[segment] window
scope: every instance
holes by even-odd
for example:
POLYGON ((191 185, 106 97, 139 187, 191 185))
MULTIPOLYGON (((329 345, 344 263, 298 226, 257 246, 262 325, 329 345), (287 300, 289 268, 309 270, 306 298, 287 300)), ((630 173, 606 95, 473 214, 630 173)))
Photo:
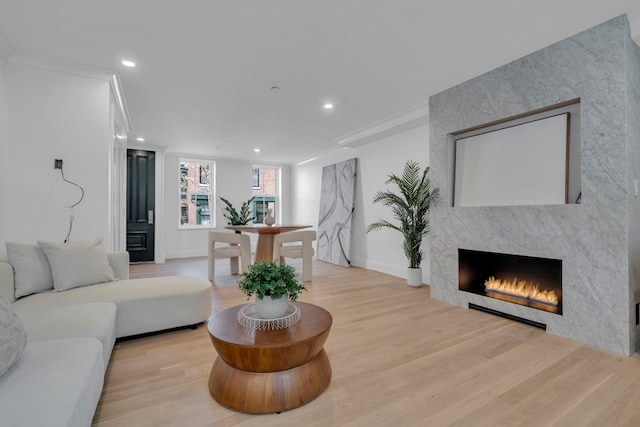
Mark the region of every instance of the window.
POLYGON ((279 191, 280 167, 254 166, 252 170, 253 184, 253 207, 254 223, 264 223, 264 219, 271 209, 271 215, 275 217, 276 223, 280 223, 279 212, 279 191))
POLYGON ((200 165, 199 166, 199 184, 202 185, 208 185, 209 183, 209 169, 210 169, 208 164, 202 164, 200 165))
POLYGON ((259 179, 260 169, 258 168, 253 168, 252 171, 252 186, 254 189, 258 189, 260 186, 260 177, 259 179))
POLYGON ((261 196, 258 198, 254 199, 254 223, 264 223, 264 219, 267 215, 268 210, 271 209, 273 215, 275 218, 275 197, 269 197, 261 196))
POLYGON ((214 179, 215 165, 213 161, 206 160, 180 159, 179 166, 179 172, 180 176, 179 183, 179 227, 183 228, 200 227, 210 227, 214 226, 214 219, 211 215, 214 210, 214 179))

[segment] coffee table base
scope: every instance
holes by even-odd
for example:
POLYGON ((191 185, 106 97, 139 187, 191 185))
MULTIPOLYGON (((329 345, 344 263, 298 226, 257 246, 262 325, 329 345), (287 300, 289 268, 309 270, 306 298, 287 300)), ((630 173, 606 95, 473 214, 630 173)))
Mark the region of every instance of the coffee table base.
POLYGON ((230 366, 219 357, 216 358, 209 377, 209 389, 212 396, 218 403, 231 409, 246 413, 261 414, 280 412, 296 408, 310 402, 321 394, 328 387, 331 377, 331 368, 326 351, 322 350, 307 363, 291 369, 275 372, 258 373, 239 370, 230 366))

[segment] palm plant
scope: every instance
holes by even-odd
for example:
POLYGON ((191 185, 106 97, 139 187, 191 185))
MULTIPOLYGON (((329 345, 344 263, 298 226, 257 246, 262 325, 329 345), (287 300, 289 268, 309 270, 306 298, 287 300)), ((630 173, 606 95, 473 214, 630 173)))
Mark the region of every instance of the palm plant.
POLYGON ((235 209, 230 201, 222 197, 219 197, 222 202, 226 205, 224 209, 227 212, 222 214, 228 221, 228 225, 245 225, 254 219, 251 210, 251 205, 255 197, 252 197, 246 201, 242 204, 239 212, 235 209))
POLYGON ((439 198, 439 189, 431 189, 431 183, 428 177, 429 166, 420 174, 420 167, 417 162, 410 160, 405 163, 403 172, 401 177, 394 174, 390 174, 385 184, 395 184, 400 192, 397 194, 391 191, 378 191, 374 196, 373 203, 380 203, 391 208, 394 217, 400 224, 395 224, 386 220, 379 220, 369 225, 366 232, 386 228, 398 231, 403 234, 403 250, 409 262, 409 268, 419 268, 423 258, 423 253, 421 247, 422 240, 429 230, 429 220, 428 215, 432 203, 439 198))

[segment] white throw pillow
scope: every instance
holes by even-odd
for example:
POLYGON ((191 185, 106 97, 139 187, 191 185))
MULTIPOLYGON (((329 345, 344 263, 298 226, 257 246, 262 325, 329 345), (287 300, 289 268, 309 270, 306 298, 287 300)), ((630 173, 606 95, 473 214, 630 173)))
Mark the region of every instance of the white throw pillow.
POLYGON ((49 291, 53 289, 53 281, 48 260, 41 248, 33 244, 29 244, 10 242, 6 242, 7 256, 14 270, 14 286, 15 290, 14 295, 17 298, 39 292, 49 291))
POLYGON ((21 358, 27 343, 27 338, 24 326, 15 313, 10 303, 0 293, 0 376, 3 374, 21 358))
POLYGON ((68 244, 38 241, 49 262, 53 279, 53 287, 55 293, 77 287, 113 281, 115 280, 115 276, 106 254, 102 248, 102 237, 92 242, 68 244))

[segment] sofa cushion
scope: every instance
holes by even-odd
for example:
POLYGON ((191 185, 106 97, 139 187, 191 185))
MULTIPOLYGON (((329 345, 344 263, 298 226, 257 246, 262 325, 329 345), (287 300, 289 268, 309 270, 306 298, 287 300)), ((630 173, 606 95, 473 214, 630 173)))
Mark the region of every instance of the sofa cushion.
POLYGON ((21 360, 0 377, 0 425, 7 426, 51 427, 90 426, 100 397, 104 381, 104 372, 102 348, 98 340, 91 338, 70 338, 65 339, 30 341, 21 360))
POLYGON ((212 301, 212 292, 211 283, 204 278, 183 276, 168 276, 164 277, 123 280, 76 288, 63 292, 38 293, 16 301, 13 308, 19 312, 28 308, 59 306, 89 302, 112 302, 117 305, 116 338, 135 335, 199 323, 205 320, 211 315, 212 301))
POLYGON ((69 244, 40 241, 37 243, 42 249, 48 260, 52 275, 54 292, 63 291, 77 287, 107 282, 115 280, 114 272, 110 265, 106 254, 102 248, 102 238, 98 238, 94 242, 69 244))
POLYGON ((32 244, 19 243, 13 242, 6 242, 7 256, 14 270, 14 285, 15 289, 14 294, 16 298, 53 289, 53 281, 49 264, 46 256, 40 247, 32 244))
POLYGON ((0 295, 0 377, 22 357, 27 340, 25 329, 23 324, 14 311, 11 305, 5 298, 0 295))
POLYGON ((109 302, 96 302, 88 303, 58 306, 47 306, 35 308, 24 308, 16 307, 16 312, 26 329, 28 341, 34 341, 63 338, 96 338, 102 343, 104 366, 107 367, 115 341, 116 327, 116 304, 109 302))

